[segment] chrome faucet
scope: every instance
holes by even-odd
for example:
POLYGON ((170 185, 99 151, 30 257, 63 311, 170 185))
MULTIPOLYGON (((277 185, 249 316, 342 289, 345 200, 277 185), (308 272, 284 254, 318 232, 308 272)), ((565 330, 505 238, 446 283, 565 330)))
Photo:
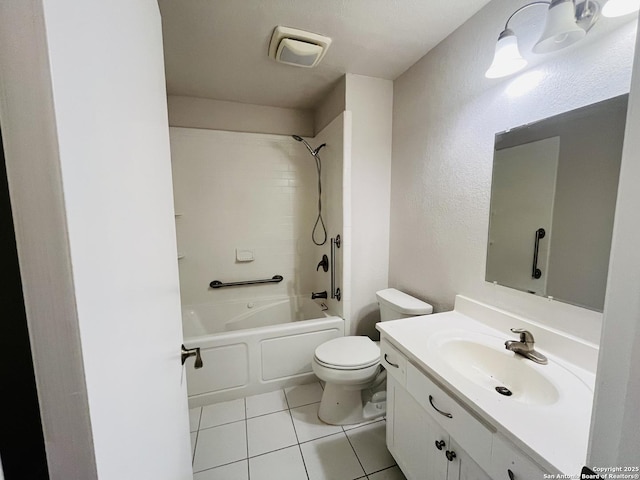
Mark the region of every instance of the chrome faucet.
POLYGON ((523 356, 535 362, 543 365, 548 363, 547 357, 538 352, 534 348, 534 337, 529 331, 518 328, 511 328, 511 331, 520 335, 519 341, 509 340, 505 342, 505 348, 515 353, 523 356))

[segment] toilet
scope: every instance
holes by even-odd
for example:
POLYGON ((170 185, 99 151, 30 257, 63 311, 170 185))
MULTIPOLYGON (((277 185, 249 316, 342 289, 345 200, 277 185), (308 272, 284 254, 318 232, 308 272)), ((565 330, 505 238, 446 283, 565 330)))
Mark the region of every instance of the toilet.
MULTIPOLYGON (((348 336, 337 338, 324 343, 317 347, 312 362, 312 369, 316 376, 325 382, 324 390, 319 409, 318 416, 323 422, 334 425, 347 425, 359 423, 379 417, 386 413, 386 393, 384 389, 386 377, 386 372, 380 364, 380 350, 378 344, 366 336, 348 336)), ((375 292, 380 309, 381 321, 385 321, 430 314, 434 311, 431 305, 393 288, 390 288, 375 292)))

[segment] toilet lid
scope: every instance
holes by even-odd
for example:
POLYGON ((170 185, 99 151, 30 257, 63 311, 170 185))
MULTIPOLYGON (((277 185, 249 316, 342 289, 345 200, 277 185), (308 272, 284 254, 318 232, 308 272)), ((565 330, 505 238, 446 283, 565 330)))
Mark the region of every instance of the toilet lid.
POLYGON ((323 364, 335 366, 344 369, 352 369, 365 368, 374 365, 379 362, 380 356, 380 348, 369 337, 363 336, 348 336, 334 339, 324 343, 316 348, 315 353, 316 359, 323 364))

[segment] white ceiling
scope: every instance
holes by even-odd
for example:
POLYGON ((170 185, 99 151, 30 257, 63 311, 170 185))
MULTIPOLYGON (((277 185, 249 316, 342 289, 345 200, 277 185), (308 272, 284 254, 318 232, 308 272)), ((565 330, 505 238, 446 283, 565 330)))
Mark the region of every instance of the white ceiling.
POLYGON ((346 72, 394 80, 490 0, 159 0, 162 17, 168 94, 192 96, 262 105, 296 108, 312 108, 327 94, 338 79, 346 72), (278 24, 330 36, 333 42, 320 65, 313 69, 288 66, 269 59, 267 53, 271 33, 278 24))

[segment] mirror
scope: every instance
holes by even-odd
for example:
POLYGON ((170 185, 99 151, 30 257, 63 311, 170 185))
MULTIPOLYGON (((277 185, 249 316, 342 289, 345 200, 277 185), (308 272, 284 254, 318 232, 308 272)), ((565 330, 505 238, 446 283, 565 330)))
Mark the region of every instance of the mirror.
POLYGON ((486 281, 598 311, 603 310, 626 116, 628 94, 614 98, 496 134, 493 169, 486 272, 486 281))

